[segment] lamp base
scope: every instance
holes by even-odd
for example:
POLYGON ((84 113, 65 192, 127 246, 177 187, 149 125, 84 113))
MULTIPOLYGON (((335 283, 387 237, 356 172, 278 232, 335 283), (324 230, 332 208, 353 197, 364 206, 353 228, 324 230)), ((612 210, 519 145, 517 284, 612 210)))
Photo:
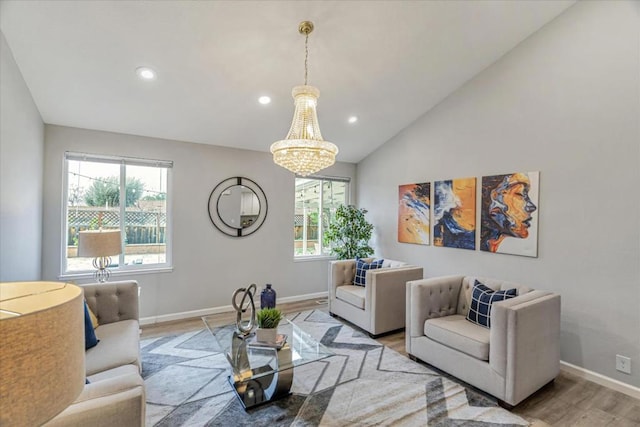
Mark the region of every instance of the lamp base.
POLYGON ((96 257, 93 261, 93 265, 96 270, 94 273, 94 279, 100 283, 104 283, 107 282, 110 276, 110 272, 107 268, 111 265, 111 261, 110 257, 96 257))

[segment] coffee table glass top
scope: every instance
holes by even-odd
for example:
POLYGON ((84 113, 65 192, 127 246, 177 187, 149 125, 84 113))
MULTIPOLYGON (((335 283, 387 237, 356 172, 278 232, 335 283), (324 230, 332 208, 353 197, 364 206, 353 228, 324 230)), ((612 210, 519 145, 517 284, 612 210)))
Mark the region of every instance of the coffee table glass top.
POLYGON ((246 376, 249 370, 250 376, 254 378, 271 373, 288 369, 325 358, 334 355, 330 350, 292 322, 284 317, 278 327, 278 334, 286 335, 286 343, 279 349, 256 342, 255 332, 243 339, 236 332, 236 324, 225 324, 219 320, 219 316, 203 316, 204 322, 219 346, 221 352, 225 354, 236 375, 246 376))

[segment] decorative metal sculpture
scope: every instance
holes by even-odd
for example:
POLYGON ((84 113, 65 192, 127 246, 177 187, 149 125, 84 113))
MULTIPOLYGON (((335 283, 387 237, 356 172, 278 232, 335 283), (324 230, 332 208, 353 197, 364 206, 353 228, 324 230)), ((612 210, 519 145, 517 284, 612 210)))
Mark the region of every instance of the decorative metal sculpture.
POLYGON ((239 288, 232 294, 232 303, 233 307, 236 311, 236 326, 240 335, 245 337, 252 332, 256 324, 256 311, 253 297, 256 291, 256 284, 252 284, 246 288, 239 288), (249 320, 243 320, 242 315, 250 308, 250 315, 249 320), (240 294, 242 298, 239 305, 237 302, 240 294))
POLYGON ((228 357, 234 372, 234 381, 241 381, 241 380, 251 376, 251 367, 247 352, 247 341, 243 335, 237 332, 233 332, 231 351, 228 357))

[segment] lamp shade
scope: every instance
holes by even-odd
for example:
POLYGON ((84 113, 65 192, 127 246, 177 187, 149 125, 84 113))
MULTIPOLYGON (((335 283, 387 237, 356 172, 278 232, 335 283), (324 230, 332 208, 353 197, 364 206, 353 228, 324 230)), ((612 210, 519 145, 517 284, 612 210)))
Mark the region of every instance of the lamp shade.
POLYGON ((0 426, 31 426, 42 425, 70 405, 82 391, 85 381, 85 360, 83 292, 80 287, 69 284, 50 282, 12 282, 0 284, 0 336, 2 347, 0 354, 0 426))
POLYGON ((83 257, 106 257, 122 253, 121 230, 92 230, 90 231, 83 231, 79 232, 78 249, 78 256, 83 257))

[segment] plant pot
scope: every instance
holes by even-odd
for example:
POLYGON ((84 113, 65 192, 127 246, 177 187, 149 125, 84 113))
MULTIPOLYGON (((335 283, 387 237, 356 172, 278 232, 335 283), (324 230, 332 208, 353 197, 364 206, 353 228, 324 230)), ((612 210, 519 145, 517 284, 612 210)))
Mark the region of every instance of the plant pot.
POLYGON ((257 328, 256 333, 256 337, 257 341, 264 342, 274 343, 276 342, 277 334, 277 328, 271 328, 267 329, 261 328, 257 328))

